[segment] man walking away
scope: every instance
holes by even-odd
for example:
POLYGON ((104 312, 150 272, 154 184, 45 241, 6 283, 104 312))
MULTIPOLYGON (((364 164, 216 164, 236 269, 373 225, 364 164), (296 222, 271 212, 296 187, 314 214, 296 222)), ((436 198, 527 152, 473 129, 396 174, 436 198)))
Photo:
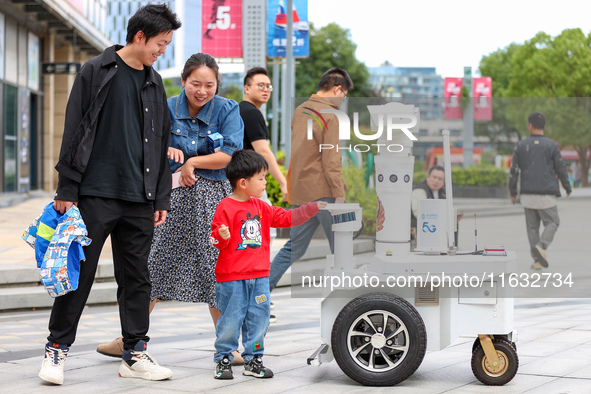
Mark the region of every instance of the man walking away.
POLYGON ((538 270, 549 266, 546 251, 553 239, 560 222, 556 202, 556 197, 560 197, 558 178, 569 196, 572 191, 565 164, 561 156, 558 144, 545 136, 544 131, 546 119, 542 113, 534 112, 528 118, 529 137, 519 142, 514 151, 510 172, 509 185, 510 192, 513 203, 517 202, 517 184, 520 174, 520 201, 525 209, 526 227, 532 256, 535 261, 530 268, 538 270), (544 224, 544 229, 540 237, 540 222, 544 224))

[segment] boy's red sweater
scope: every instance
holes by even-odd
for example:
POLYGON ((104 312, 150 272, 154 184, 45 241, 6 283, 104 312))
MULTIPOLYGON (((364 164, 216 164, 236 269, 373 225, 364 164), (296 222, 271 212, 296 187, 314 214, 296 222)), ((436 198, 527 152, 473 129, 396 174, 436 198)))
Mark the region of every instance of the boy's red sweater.
POLYGON ((281 228, 301 225, 319 212, 316 201, 291 210, 269 205, 258 198, 252 198, 248 201, 239 201, 228 197, 223 199, 218 205, 211 225, 212 231, 209 241, 220 251, 215 270, 216 278, 218 282, 259 278, 269 276, 270 264, 270 227, 281 228), (230 238, 224 241, 220 236, 218 230, 223 223, 230 229, 230 238))

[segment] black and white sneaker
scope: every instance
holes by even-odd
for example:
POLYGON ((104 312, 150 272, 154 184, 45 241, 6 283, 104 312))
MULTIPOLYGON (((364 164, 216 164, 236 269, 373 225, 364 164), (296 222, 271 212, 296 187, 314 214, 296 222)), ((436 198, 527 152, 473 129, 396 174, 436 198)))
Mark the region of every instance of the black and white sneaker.
POLYGON ((123 353, 122 360, 119 370, 119 376, 127 378, 138 378, 156 381, 168 379, 172 377, 172 372, 170 369, 160 366, 157 362, 147 351, 147 345, 145 341, 140 341, 135 345, 134 349, 125 349, 123 353))
POLYGON ((233 379, 233 374, 230 360, 229 360, 228 356, 224 356, 224 358, 220 361, 217 364, 214 376, 215 379, 233 379))
POLYGON ((64 378, 64 364, 69 350, 67 346, 53 343, 47 343, 45 350, 45 356, 42 362, 42 366, 38 376, 44 381, 59 385, 63 384, 64 378))
POLYGON ((245 364, 244 368, 243 375, 249 376, 253 376, 259 378, 273 378, 273 372, 268 368, 263 365, 262 360, 260 356, 256 356, 245 364))

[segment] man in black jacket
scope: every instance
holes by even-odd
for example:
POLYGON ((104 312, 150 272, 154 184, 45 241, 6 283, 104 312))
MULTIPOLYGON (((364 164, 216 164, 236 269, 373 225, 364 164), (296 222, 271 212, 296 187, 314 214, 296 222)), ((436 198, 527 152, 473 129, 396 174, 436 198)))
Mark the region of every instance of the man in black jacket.
POLYGON ((538 269, 548 266, 546 250, 552 241, 560 222, 556 202, 556 197, 560 197, 558 178, 569 196, 572 190, 568 178, 568 174, 557 143, 544 136, 545 117, 542 113, 534 112, 528 118, 529 137, 519 142, 513 154, 510 172, 509 187, 512 201, 517 203, 517 184, 520 174, 520 202, 525 207, 526 227, 532 256, 535 261, 531 268, 538 269), (540 237, 540 222, 544 223, 544 231, 540 237))
POLYGON ((64 131, 59 160, 56 169, 59 173, 59 181, 53 208, 64 214, 72 205, 78 205, 93 243, 83 249, 87 259, 81 264, 79 286, 77 290, 55 299, 49 323, 49 336, 39 378, 55 384, 63 384, 64 364, 70 346, 74 342, 78 323, 92 286, 100 254, 106 238, 111 235, 114 270, 118 286, 117 294, 125 349, 119 371, 120 376, 159 380, 172 377, 170 369, 159 366, 147 352, 149 317, 148 309, 151 287, 147 262, 154 226, 164 223, 169 206, 172 173, 166 159, 170 136, 170 123, 165 93, 160 75, 151 67, 171 42, 173 34, 181 25, 175 14, 165 5, 146 5, 138 10, 128 21, 126 45, 107 48, 102 54, 86 62, 75 80, 67 105, 64 131))

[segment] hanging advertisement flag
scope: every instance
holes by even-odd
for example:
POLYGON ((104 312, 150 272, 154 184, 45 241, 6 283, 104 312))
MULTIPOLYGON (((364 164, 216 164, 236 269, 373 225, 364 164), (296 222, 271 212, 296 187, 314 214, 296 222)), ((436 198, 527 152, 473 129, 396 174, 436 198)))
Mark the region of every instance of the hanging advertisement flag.
MULTIPOLYGON (((267 10, 267 57, 286 57, 286 41, 287 13, 285 4, 285 0, 269 0, 267 10)), ((309 57, 309 34, 308 11, 308 0, 293 0, 292 14, 293 52, 293 57, 309 57)))
POLYGON ((242 58, 242 0, 202 0, 202 52, 209 54, 214 57, 223 57, 242 58))
POLYGON ((445 102, 444 117, 446 119, 463 119, 462 110, 460 105, 461 95, 463 84, 463 78, 445 78, 444 83, 444 104, 445 102))
POLYGON ((479 78, 474 78, 473 81, 474 115, 474 120, 479 120, 488 121, 492 120, 492 77, 481 77, 479 78))

